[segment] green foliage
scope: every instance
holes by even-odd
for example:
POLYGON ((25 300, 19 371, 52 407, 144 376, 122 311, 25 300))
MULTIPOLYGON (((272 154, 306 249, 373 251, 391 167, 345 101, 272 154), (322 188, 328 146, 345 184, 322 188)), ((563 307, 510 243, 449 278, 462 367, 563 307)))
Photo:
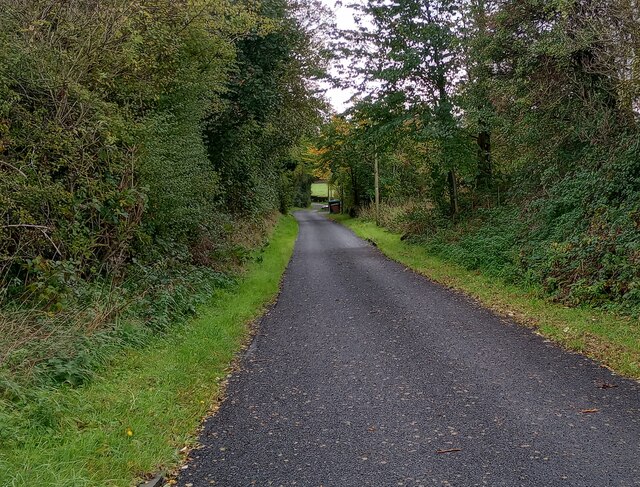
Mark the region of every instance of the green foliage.
MULTIPOLYGON (((4 94, 0 193, 2 198, 0 237, 1 278, 18 283, 10 290, 19 293, 25 290, 47 305, 55 304, 55 297, 43 292, 54 279, 60 281, 60 267, 81 279, 121 272, 133 253, 137 241, 145 236, 143 224, 163 227, 160 236, 178 239, 188 230, 182 221, 179 235, 166 231, 167 226, 179 226, 174 218, 189 217, 197 228, 211 208, 197 204, 210 193, 216 176, 208 166, 200 135, 200 122, 220 92, 233 62, 233 36, 243 32, 233 25, 212 33, 208 25, 212 19, 199 13, 200 6, 161 1, 150 4, 114 0, 92 4, 74 1, 47 8, 48 1, 22 2, 3 0, 3 30, 0 79, 4 94), (188 144, 193 149, 182 153, 188 144)), ((216 11, 225 5, 206 2, 216 11)), ((63 294, 68 290, 60 286, 56 289, 63 294)))
POLYGON ((277 210, 285 212, 307 186, 308 172, 291 154, 317 126, 326 104, 317 95, 316 81, 325 62, 320 35, 326 11, 315 3, 268 0, 236 3, 225 0, 164 0, 46 1, 0 0, 0 400, 28 404, 30 387, 76 387, 86 383, 122 349, 141 347, 191 314, 199 302, 230 283, 263 243, 277 210))
POLYGON ((0 79, 0 278, 8 285, 1 299, 28 299, 52 310, 74 286, 74 280, 92 280, 99 276, 125 275, 133 259, 154 261, 166 254, 182 256, 185 261, 202 260, 203 240, 217 253, 239 219, 258 220, 290 203, 292 188, 281 179, 292 147, 317 124, 323 104, 314 94, 314 84, 306 75, 322 69, 320 57, 310 49, 316 44, 313 24, 300 17, 307 5, 268 0, 254 4, 236 4, 221 0, 194 0, 189 2, 112 0, 90 4, 77 0, 54 5, 44 1, 1 0, 0 79))
MULTIPOLYGON (((493 275, 540 286, 552 297, 567 304, 615 307, 638 315, 638 250, 640 246, 640 161, 637 62, 639 53, 637 11, 627 2, 509 0, 461 2, 437 1, 426 4, 412 0, 388 3, 371 0, 360 9, 368 20, 358 32, 344 32, 345 39, 356 43, 351 53, 362 100, 340 119, 327 124, 318 144, 325 165, 351 205, 356 193, 371 194, 371 162, 376 156, 379 161, 384 224, 422 241, 437 254, 493 275), (347 176, 360 172, 358 189, 347 176), (393 136, 381 137, 385 130, 393 136)), ((371 218, 371 210, 364 208, 362 214, 371 218)))
POLYGON ((324 172, 329 172, 332 176, 330 182, 341 188, 340 194, 343 201, 342 207, 352 214, 356 214, 365 203, 371 201, 373 194, 373 147, 367 143, 367 136, 370 136, 370 127, 366 125, 351 124, 342 117, 334 117, 330 122, 324 126, 319 145, 319 163, 322 167, 324 172))
MULTIPOLYGON (((242 278, 229 287, 223 282, 213 295, 209 292, 203 293, 204 302, 199 307, 199 316, 169 329, 166 334, 149 337, 148 347, 132 346, 127 352, 104 358, 108 367, 103 367, 91 383, 75 389, 67 385, 57 388, 43 386, 30 389, 28 400, 7 401, 0 396, 0 485, 56 487, 130 486, 139 484, 147 475, 160 471, 172 471, 181 461, 180 449, 195 444, 198 426, 211 407, 219 401, 223 392, 222 384, 233 358, 247 338, 250 322, 261 314, 276 294, 281 277, 293 250, 298 227, 293 217, 282 217, 270 238, 270 243, 257 252, 261 258, 250 264, 242 278)), ((130 333, 123 323, 120 328, 123 335, 130 333)), ((159 272, 153 280, 160 281, 163 273, 159 272)), ((192 293, 199 293, 196 285, 192 293)))
POLYGON ((77 386, 87 382, 118 350, 143 346, 155 335, 166 332, 170 326, 192 315, 198 305, 209 298, 215 290, 227 287, 234 281, 231 277, 202 267, 170 268, 166 264, 142 268, 118 287, 107 282, 88 285, 76 290, 77 296, 73 301, 67 299, 62 310, 52 313, 39 313, 35 310, 19 309, 0 314, 0 325, 5 333, 0 341, 0 345, 5 352, 0 368, 0 397, 14 400, 25 395, 33 384, 44 386, 58 386, 62 384, 77 386), (29 332, 29 341, 24 340, 25 332, 29 332))
POLYGON ((303 78, 308 68, 306 61, 312 56, 309 36, 300 27, 301 6, 294 8, 282 0, 263 1, 261 13, 268 19, 277 23, 278 28, 265 35, 251 34, 237 44, 238 61, 227 92, 224 96, 224 109, 209 116, 205 133, 209 157, 220 179, 221 192, 217 201, 234 215, 256 217, 277 209, 284 211, 291 204, 293 187, 281 174, 292 171, 291 150, 321 122, 320 113, 325 107, 324 103, 313 96, 314 83, 303 78))
POLYGON ((359 14, 369 20, 359 24, 357 29, 348 33, 347 37, 353 45, 349 54, 357 58, 350 73, 355 80, 362 80, 359 89, 364 91, 362 100, 351 110, 350 117, 355 129, 351 131, 350 138, 362 137, 367 148, 379 158, 389 152, 393 152, 398 141, 409 138, 413 143, 429 146, 428 164, 422 164, 430 178, 429 190, 431 199, 440 211, 455 218, 460 211, 459 180, 469 169, 469 135, 461 129, 453 96, 456 80, 460 75, 462 49, 459 41, 458 24, 462 14, 462 3, 455 1, 422 2, 411 0, 392 2, 371 0, 358 7, 359 14))
MULTIPOLYGON (((637 208, 638 201, 621 210, 602 207, 587 211, 582 209, 572 212, 557 208, 557 198, 552 205, 546 200, 537 202, 544 206, 525 214, 515 205, 478 210, 455 225, 423 204, 383 205, 381 221, 384 226, 400 232, 435 255, 463 266, 467 270, 480 271, 485 275, 497 277, 506 282, 526 286, 538 286, 554 299, 572 305, 588 305, 613 309, 636 315, 640 313, 638 297, 638 265, 634 258, 640 248, 638 244, 637 213, 628 208, 637 208), (584 220, 593 222, 585 229, 584 220), (561 211, 560 216, 552 210, 561 211), (611 221, 616 222, 612 229, 611 221)), ((374 221, 373 210, 369 208, 360 215, 366 220, 374 221)))
POLYGON ((419 236, 416 240, 422 240, 432 252, 460 264, 469 270, 480 270, 489 275, 499 277, 508 282, 517 282, 525 284, 531 284, 518 266, 518 249, 521 244, 519 240, 525 227, 524 223, 519 220, 517 207, 505 207, 497 209, 478 211, 473 220, 466 220, 458 225, 446 227, 438 226, 438 230, 429 237, 419 236))
POLYGON ((292 173, 292 187, 293 191, 292 202, 292 206, 301 208, 305 208, 311 205, 312 188, 313 176, 306 171, 305 168, 299 165, 292 173))
POLYGON ((216 212, 214 200, 217 190, 217 176, 211 168, 200 134, 200 119, 197 106, 179 107, 181 113, 163 112, 147 117, 144 127, 146 144, 145 152, 140 161, 140 181, 148 190, 148 199, 143 218, 143 226, 146 235, 157 241, 188 242, 192 244, 211 221, 210 215, 216 212))

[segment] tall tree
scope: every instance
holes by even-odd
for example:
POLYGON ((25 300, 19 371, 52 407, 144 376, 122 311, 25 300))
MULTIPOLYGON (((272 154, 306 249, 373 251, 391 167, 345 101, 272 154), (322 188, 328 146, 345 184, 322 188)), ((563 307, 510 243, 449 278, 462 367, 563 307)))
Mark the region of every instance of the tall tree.
POLYGON ((462 36, 462 49, 463 63, 465 74, 460 95, 461 105, 466 113, 466 122, 469 128, 474 134, 477 145, 477 168, 476 185, 479 190, 486 192, 491 190, 493 175, 491 144, 492 121, 494 113, 494 108, 490 98, 491 67, 487 54, 487 48, 490 42, 491 33, 488 25, 492 2, 488 0, 468 0, 464 6, 460 32, 462 36))
POLYGON ((224 98, 224 109, 209 118, 206 134, 209 156, 224 188, 220 196, 221 202, 234 213, 247 215, 263 213, 277 207, 281 194, 279 187, 280 174, 289 158, 289 151, 301 137, 308 135, 318 126, 326 106, 315 94, 316 88, 313 81, 323 75, 326 56, 319 43, 318 36, 323 34, 311 29, 325 29, 326 12, 322 6, 313 2, 314 9, 307 3, 291 4, 284 0, 266 0, 260 4, 259 11, 270 23, 266 32, 257 30, 237 43, 237 68, 233 74, 229 89, 224 98), (310 10, 315 11, 314 15, 303 15, 310 10))
POLYGON ((431 170, 434 183, 434 200, 441 205, 446 191, 449 201, 449 213, 454 216, 459 212, 458 185, 458 170, 461 138, 453 98, 455 84, 460 76, 460 46, 456 32, 458 28, 461 4, 454 0, 400 0, 389 2, 382 0, 371 0, 359 8, 362 18, 361 27, 348 36, 351 43, 356 46, 352 51, 352 55, 364 61, 355 64, 357 73, 354 78, 360 80, 361 89, 366 90, 373 99, 391 98, 397 101, 395 106, 402 105, 405 118, 408 113, 421 120, 422 133, 417 135, 422 139, 435 141, 439 151, 438 164, 432 165, 431 170))

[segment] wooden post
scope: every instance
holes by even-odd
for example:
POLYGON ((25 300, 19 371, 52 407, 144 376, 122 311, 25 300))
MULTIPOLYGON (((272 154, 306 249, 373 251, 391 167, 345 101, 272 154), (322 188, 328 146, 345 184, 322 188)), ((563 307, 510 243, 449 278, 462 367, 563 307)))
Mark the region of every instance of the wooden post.
POLYGON ((374 146, 374 162, 375 184, 375 209, 376 223, 379 227, 380 223, 380 213, 379 215, 380 210, 379 205, 380 207, 379 183, 379 166, 378 159, 377 148, 378 147, 374 146))

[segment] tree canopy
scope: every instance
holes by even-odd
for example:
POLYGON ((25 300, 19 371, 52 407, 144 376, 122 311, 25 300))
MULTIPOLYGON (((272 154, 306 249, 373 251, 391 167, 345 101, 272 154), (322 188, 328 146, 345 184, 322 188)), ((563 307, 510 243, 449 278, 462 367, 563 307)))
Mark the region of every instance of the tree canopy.
POLYGON ((187 262, 206 262, 228 253, 238 222, 259 221, 274 210, 285 208, 291 199, 291 178, 297 164, 291 154, 301 139, 314 133, 328 107, 319 95, 316 82, 324 71, 327 57, 321 34, 332 22, 325 9, 316 2, 196 0, 177 2, 167 0, 47 1, 0 0, 0 280, 0 300, 27 295, 49 306, 60 301, 80 280, 89 281, 105 276, 125 276, 131 266, 171 259, 187 262))
POLYGON ((435 235, 454 246, 462 234, 471 242, 465 251, 473 268, 488 255, 496 256, 486 266, 509 270, 513 278, 542 284, 549 293, 569 303, 612 303, 639 310, 640 189, 638 39, 640 13, 634 3, 623 0, 600 2, 590 0, 552 1, 526 0, 371 0, 354 4, 358 27, 342 32, 338 51, 351 60, 343 81, 358 92, 351 108, 327 125, 317 143, 326 167, 331 167, 334 181, 346 192, 345 202, 352 213, 366 212, 373 196, 373 154, 381 160, 382 201, 396 208, 393 224, 419 239, 435 235))

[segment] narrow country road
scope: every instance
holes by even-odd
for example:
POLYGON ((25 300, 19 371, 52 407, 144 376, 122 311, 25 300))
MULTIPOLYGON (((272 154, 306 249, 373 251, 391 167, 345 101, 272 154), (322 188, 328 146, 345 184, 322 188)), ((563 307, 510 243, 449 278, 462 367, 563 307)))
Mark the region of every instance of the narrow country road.
POLYGON ((193 452, 179 480, 179 486, 302 486, 309 487, 412 486, 640 486, 640 384, 617 377, 584 357, 563 351, 527 329, 508 323, 464 298, 386 259, 380 252, 344 228, 311 211, 296 212, 300 233, 277 305, 262 320, 258 334, 243 361, 243 369, 230 380, 228 397, 217 414, 207 421, 201 436, 202 448, 193 452), (603 381, 618 387, 601 389, 603 381))

